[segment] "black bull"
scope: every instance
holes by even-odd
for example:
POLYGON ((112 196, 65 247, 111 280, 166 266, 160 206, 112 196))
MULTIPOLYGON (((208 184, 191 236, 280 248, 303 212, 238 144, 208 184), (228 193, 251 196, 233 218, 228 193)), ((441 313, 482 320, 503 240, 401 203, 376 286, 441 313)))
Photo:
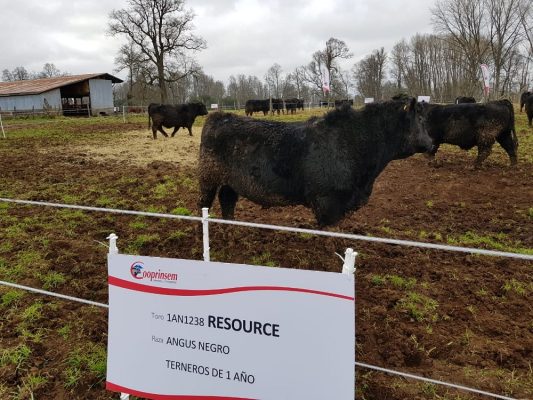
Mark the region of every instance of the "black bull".
POLYGON ((441 143, 454 144, 467 151, 477 145, 478 153, 475 163, 476 168, 480 167, 485 159, 490 155, 493 144, 497 141, 507 153, 513 166, 517 161, 517 153, 518 141, 515 133, 514 112, 513 105, 507 99, 483 104, 475 104, 469 103, 453 105, 443 105, 429 104, 424 106, 428 108, 427 121, 427 129, 434 142, 434 149, 427 154, 433 159, 441 143))
POLYGON ((289 123, 253 119, 220 112, 209 115, 203 128, 200 149, 199 172, 201 197, 199 207, 210 207, 218 191, 223 218, 234 218, 234 211, 239 195, 263 206, 292 205, 300 204, 311 208, 320 226, 330 225, 339 221, 348 211, 355 210, 367 203, 376 178, 391 160, 408 157, 418 152, 426 152, 431 149, 432 143, 425 127, 424 110, 413 98, 408 104, 390 102, 368 105, 363 110, 357 111, 347 106, 331 111, 321 118, 312 118, 305 122, 289 123))
POLYGON ((152 121, 151 128, 152 128, 153 138, 156 139, 158 130, 166 137, 168 137, 167 133, 163 130, 163 126, 175 128, 171 134, 172 138, 180 127, 187 128, 191 137, 192 135, 192 126, 197 116, 205 115, 209 114, 206 107, 202 102, 192 102, 190 103, 173 105, 152 103, 148 106, 148 126, 150 129, 150 120, 152 121))

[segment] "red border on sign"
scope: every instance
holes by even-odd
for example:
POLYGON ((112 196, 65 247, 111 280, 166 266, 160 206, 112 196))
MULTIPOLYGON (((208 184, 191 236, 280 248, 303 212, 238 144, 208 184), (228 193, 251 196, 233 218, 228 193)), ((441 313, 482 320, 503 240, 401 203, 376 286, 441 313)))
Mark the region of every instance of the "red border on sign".
POLYGON ((354 301, 354 297, 333 293, 314 290, 301 288, 273 286, 255 286, 241 287, 199 290, 185 289, 177 289, 157 287, 138 283, 111 276, 108 276, 108 284, 111 285, 127 289, 147 293, 176 296, 203 296, 218 295, 241 292, 254 291, 275 291, 298 292, 337 298, 345 300, 354 301))
POLYGON ((112 391, 125 393, 139 397, 143 397, 155 400, 254 400, 250 398, 233 397, 211 396, 182 395, 168 395, 148 393, 131 389, 114 384, 110 382, 106 381, 106 389, 112 391))

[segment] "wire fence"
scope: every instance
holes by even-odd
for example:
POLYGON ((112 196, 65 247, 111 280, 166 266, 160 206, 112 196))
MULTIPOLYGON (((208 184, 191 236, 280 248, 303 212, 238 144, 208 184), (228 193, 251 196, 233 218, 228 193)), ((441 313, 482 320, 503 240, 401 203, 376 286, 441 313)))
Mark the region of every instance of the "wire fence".
MULTIPOLYGON (((403 246, 413 246, 427 249, 483 255, 488 256, 503 257, 533 261, 533 255, 456 246, 374 237, 342 233, 272 225, 210 218, 205 209, 203 217, 186 216, 129 210, 113 209, 37 201, 24 200, 4 198, 0 198, 0 202, 11 203, 21 205, 39 206, 107 213, 139 216, 183 220, 203 223, 204 229, 204 259, 209 260, 209 238, 208 227, 209 223, 230 225, 297 233, 301 233, 322 236, 398 245, 403 246)), ((388 369, 363 363, 356 362, 355 366, 402 377, 461 390, 498 399, 515 400, 513 398, 455 384, 388 369)), ((28 291, 38 294, 59 298, 63 300, 77 302, 87 305, 108 308, 107 304, 60 294, 9 282, 0 281, 0 285, 28 291)))

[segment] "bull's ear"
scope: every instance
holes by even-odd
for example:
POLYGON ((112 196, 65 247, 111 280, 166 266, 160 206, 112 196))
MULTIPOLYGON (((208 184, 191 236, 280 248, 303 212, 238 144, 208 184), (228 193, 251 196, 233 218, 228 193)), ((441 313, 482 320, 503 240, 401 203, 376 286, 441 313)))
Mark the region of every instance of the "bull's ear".
POLYGON ((415 110, 415 108, 417 103, 417 99, 413 97, 414 98, 410 98, 408 102, 406 103, 404 107, 404 111, 409 112, 415 110))

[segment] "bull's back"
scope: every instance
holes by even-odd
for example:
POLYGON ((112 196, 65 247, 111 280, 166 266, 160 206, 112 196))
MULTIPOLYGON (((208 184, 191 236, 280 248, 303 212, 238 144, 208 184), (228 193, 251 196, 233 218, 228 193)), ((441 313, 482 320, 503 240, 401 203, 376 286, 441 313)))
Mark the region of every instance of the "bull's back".
POLYGON ((300 177, 300 163, 305 150, 302 127, 288 126, 282 123, 238 117, 230 114, 214 113, 209 115, 203 129, 200 147, 200 174, 209 174, 204 178, 217 180, 220 185, 229 185, 239 194, 253 201, 266 205, 277 205, 302 203, 302 183, 300 177), (294 128, 301 131, 300 135, 294 133, 294 128), (209 170, 202 171, 203 166, 209 166, 209 170))
POLYGON ((465 103, 459 105, 443 106, 432 110, 429 115, 428 129, 429 133, 436 141, 460 146, 465 149, 471 148, 484 139, 482 137, 488 133, 495 136, 497 134, 493 132, 499 132, 504 130, 509 127, 512 116, 505 105, 494 105, 465 103))

